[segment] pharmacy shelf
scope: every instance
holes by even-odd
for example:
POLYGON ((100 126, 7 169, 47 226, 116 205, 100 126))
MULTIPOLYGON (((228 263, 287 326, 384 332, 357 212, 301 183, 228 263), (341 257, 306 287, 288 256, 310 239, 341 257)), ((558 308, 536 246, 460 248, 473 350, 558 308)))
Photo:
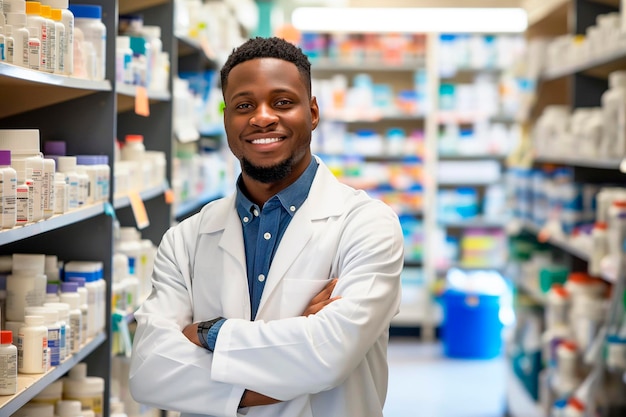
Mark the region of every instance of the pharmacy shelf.
POLYGON ((623 69, 626 65, 626 47, 622 45, 617 49, 606 54, 581 63, 560 68, 544 72, 541 77, 541 81, 549 81, 564 77, 577 73, 581 73, 600 78, 607 78, 609 73, 614 71, 623 69))
MULTIPOLYGON (((146 201, 162 195, 168 190, 168 186, 165 182, 161 185, 156 187, 149 188, 138 193, 142 201, 146 201)), ((125 195, 123 196, 119 196, 114 198, 113 206, 115 209, 119 209, 127 207, 131 205, 131 199, 129 195, 125 195)))
POLYGON ((398 63, 384 63, 384 61, 377 61, 357 63, 350 63, 340 62, 329 60, 322 59, 318 60, 312 60, 312 71, 324 71, 335 72, 344 71, 367 72, 402 72, 413 71, 425 68, 425 60, 420 60, 398 63))
POLYGON ((505 154, 491 153, 467 154, 438 153, 438 160, 448 160, 461 161, 468 160, 470 161, 475 160, 494 159, 501 160, 505 159, 509 156, 505 154))
MULTIPOLYGON (((126 84, 116 84, 117 112, 122 113, 135 109, 138 95, 137 90, 138 86, 126 84)), ((163 102, 167 102, 171 100, 171 94, 167 91, 155 91, 147 90, 147 98, 150 103, 163 102)))
POLYGON ((453 220, 440 219, 438 222, 440 225, 449 228, 503 228, 507 225, 507 220, 502 218, 488 218, 481 216, 477 216, 477 217, 465 219, 453 220))
POLYGON ((190 214, 201 209, 205 205, 212 201, 222 197, 221 193, 219 194, 212 193, 201 196, 184 201, 176 204, 174 212, 176 219, 180 219, 186 217, 190 214))
POLYGON ((101 92, 107 92, 112 90, 111 84, 108 80, 96 81, 56 74, 47 73, 0 62, 0 89, 2 96, 10 99, 0 100, 0 118, 8 117, 28 111, 75 99, 81 97, 101 92))
POLYGON ((172 0, 119 0, 119 15, 123 15, 132 13, 136 12, 157 6, 169 3, 172 0))
POLYGON ((556 247, 582 260, 587 261, 589 260, 589 253, 585 249, 577 247, 569 242, 564 238, 550 235, 546 233, 546 231, 539 227, 528 221, 524 221, 522 225, 523 230, 537 237, 541 241, 556 247))
POLYGON ((100 203, 76 209, 64 214, 55 215, 46 220, 42 220, 35 223, 31 223, 21 226, 17 226, 13 228, 0 231, 0 245, 16 242, 23 239, 68 226, 97 216, 104 213, 104 203, 100 203))
POLYGON ((384 112, 374 111, 368 114, 364 114, 354 113, 355 114, 337 112, 325 114, 322 117, 324 121, 340 122, 347 123, 377 123, 383 121, 413 121, 424 122, 426 117, 422 114, 410 114, 399 112, 384 112))
POLYGON ((85 359, 95 350, 107 340, 106 333, 102 332, 87 342, 83 348, 78 352, 70 356, 59 365, 50 369, 46 373, 30 375, 24 374, 18 374, 18 385, 17 394, 10 396, 0 396, 0 415, 5 416, 9 416, 15 412, 49 385, 67 373, 73 367, 85 359))
POLYGON ((507 396, 507 416, 514 417, 546 417, 539 405, 530 395, 528 391, 514 372, 512 367, 511 360, 507 357, 507 367, 506 371, 507 375, 507 388, 506 392, 507 396))
POLYGON ((442 180, 438 180, 438 185, 441 187, 469 186, 482 186, 493 185, 501 183, 501 179, 485 180, 478 179, 474 180, 466 180, 468 181, 460 180, 449 180, 446 179, 442 180))
POLYGON ((544 163, 564 165, 602 169, 613 170, 619 170, 621 167, 624 161, 620 159, 593 159, 585 158, 549 156, 541 156, 533 158, 535 163, 544 163))

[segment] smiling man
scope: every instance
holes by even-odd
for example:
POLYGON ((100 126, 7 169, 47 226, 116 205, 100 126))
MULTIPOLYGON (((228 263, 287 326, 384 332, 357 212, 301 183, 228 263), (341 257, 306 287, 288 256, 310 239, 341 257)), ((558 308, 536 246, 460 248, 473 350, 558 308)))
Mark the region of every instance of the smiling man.
POLYGON ((359 191, 340 183, 310 149, 311 136, 319 121, 319 108, 311 92, 310 62, 300 49, 279 38, 254 38, 234 50, 220 72, 225 104, 224 121, 229 147, 243 168, 234 194, 206 205, 200 212, 167 231, 159 247, 152 278, 152 293, 136 313, 137 323, 130 374, 131 392, 138 402, 189 416, 316 417, 382 417, 388 379, 387 352, 389 323, 400 307, 400 274, 403 264, 403 237, 397 217, 389 207, 359 191))

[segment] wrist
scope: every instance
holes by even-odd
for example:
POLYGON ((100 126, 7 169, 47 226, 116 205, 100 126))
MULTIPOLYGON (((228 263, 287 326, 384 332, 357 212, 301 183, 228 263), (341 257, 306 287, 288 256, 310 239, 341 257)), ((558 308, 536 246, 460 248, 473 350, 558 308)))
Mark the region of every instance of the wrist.
POLYGON ((210 351, 214 351, 209 345, 208 340, 208 335, 210 330, 215 324, 224 319, 223 317, 218 317, 211 320, 200 322, 198 323, 197 334, 201 346, 210 351))

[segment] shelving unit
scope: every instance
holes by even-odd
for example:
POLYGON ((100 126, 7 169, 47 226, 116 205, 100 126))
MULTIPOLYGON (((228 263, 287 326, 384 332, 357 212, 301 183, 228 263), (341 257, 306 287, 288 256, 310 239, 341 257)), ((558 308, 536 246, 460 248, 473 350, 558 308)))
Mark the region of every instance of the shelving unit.
MULTIPOLYGON (((421 139, 417 139, 416 146, 423 149, 429 122, 427 99, 417 102, 412 111, 410 105, 403 108, 398 96, 401 90, 415 91, 419 81, 418 71, 425 72, 429 54, 426 35, 406 41, 425 48, 414 57, 404 56, 388 63, 379 50, 380 57, 372 58, 368 54, 376 54, 374 45, 366 52, 355 52, 353 56, 343 55, 330 59, 324 53, 311 55, 313 86, 321 109, 320 124, 314 134, 314 153, 320 155, 333 170, 337 160, 337 169, 340 180, 356 188, 363 189, 394 207, 403 220, 403 227, 407 233, 405 271, 402 278, 405 295, 399 313, 391 324, 397 327, 420 328, 425 325, 429 326, 429 290, 426 276, 424 259, 412 258, 415 234, 424 234, 429 213, 424 209, 427 192, 421 173, 426 171, 426 161, 417 148, 409 153, 398 151, 389 153, 385 150, 368 152, 356 146, 351 150, 350 139, 360 131, 373 133, 381 137, 380 147, 386 149, 388 143, 385 137, 389 129, 398 128, 405 132, 404 140, 408 141, 412 131, 420 131, 421 139), (383 85, 390 96, 388 106, 351 107, 349 103, 342 107, 335 107, 321 82, 340 75, 347 81, 346 97, 351 94, 356 77, 367 76, 373 85, 383 85), (393 184, 394 179, 392 174, 369 175, 365 173, 372 167, 394 169, 404 172, 398 176, 406 179, 402 182, 406 187, 405 196, 392 195, 392 190, 400 195, 403 191, 393 184), (345 134, 344 138, 334 140, 343 141, 342 149, 334 149, 327 134, 332 128, 325 129, 329 126, 340 125, 345 134), (348 166, 361 170, 361 174, 355 174, 348 166), (347 159, 355 163, 346 164, 347 159), (408 181, 413 183, 409 188, 408 181)), ((358 45, 358 33, 341 40, 346 44, 358 45)), ((372 38, 372 45, 378 42, 385 43, 384 37, 372 38)), ((307 53, 307 44, 302 44, 303 50, 307 53)), ((425 247, 426 243, 422 241, 418 246, 425 247)), ((411 147, 406 141, 407 150, 411 147)))
MULTIPOLYGON (((528 131, 532 131, 533 125, 548 104, 566 104, 572 111, 584 107, 596 107, 601 105, 601 96, 608 87, 608 74, 613 71, 626 69, 626 49, 618 45, 613 50, 602 53, 592 51, 588 59, 560 67, 544 70, 539 76, 533 108, 528 113, 528 131)), ((585 35, 588 27, 596 24, 596 16, 620 10, 619 0, 560 0, 544 1, 526 0, 525 5, 530 11, 530 25, 526 36, 531 41, 537 37, 553 37, 571 34, 585 35)), ((556 233, 550 225, 536 224, 525 218, 512 228, 550 248, 550 253, 557 256, 559 265, 566 265, 570 270, 586 272, 592 256, 590 237, 556 233)), ((571 157, 564 151, 563 155, 547 156, 532 156, 532 168, 546 164, 567 167, 573 170, 576 183, 603 184, 623 184, 626 179, 623 160, 618 159, 571 157)), ((623 283, 617 271, 604 271, 598 276, 613 287, 613 294, 618 294, 611 298, 606 320, 610 322, 620 303, 623 283)), ((535 277, 525 277, 533 279, 533 283, 523 279, 515 281, 520 293, 529 297, 541 311, 548 307, 547 295, 534 284, 535 277)), ((511 374, 509 391, 528 395, 539 416, 546 416, 546 410, 541 409, 536 401, 532 399, 525 388, 519 389, 519 376, 511 374)), ((602 357, 598 356, 591 366, 594 370, 603 370, 605 365, 602 357)), ((588 405, 585 415, 596 415, 593 399, 588 405)), ((510 407, 512 417, 530 415, 510 407)))

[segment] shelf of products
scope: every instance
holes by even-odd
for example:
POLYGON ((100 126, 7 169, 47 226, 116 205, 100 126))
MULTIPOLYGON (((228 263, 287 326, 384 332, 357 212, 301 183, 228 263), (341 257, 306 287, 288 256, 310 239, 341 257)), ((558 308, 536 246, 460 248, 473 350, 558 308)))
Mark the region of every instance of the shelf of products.
POLYGON ((527 100, 522 112, 528 135, 524 137, 508 174, 512 205, 517 225, 510 228, 513 233, 510 242, 515 267, 514 280, 519 290, 518 305, 518 320, 511 343, 517 355, 512 358, 516 380, 521 381, 542 414, 548 416, 560 410, 577 415, 619 415, 625 413, 622 393, 626 388, 622 376, 626 367, 611 356, 598 353, 612 350, 623 338, 624 314, 623 236, 617 223, 619 208, 625 194, 623 161, 626 154, 620 146, 624 133, 620 114, 624 107, 624 97, 613 94, 621 85, 618 74, 626 69, 626 52, 621 41, 621 17, 624 13, 618 0, 563 0, 546 2, 545 11, 528 29, 529 48, 526 58, 527 100), (578 366, 567 370, 567 357, 576 358, 578 366), (584 322, 590 325, 584 332, 579 324, 584 322), (533 365, 522 369, 522 362, 533 365))

